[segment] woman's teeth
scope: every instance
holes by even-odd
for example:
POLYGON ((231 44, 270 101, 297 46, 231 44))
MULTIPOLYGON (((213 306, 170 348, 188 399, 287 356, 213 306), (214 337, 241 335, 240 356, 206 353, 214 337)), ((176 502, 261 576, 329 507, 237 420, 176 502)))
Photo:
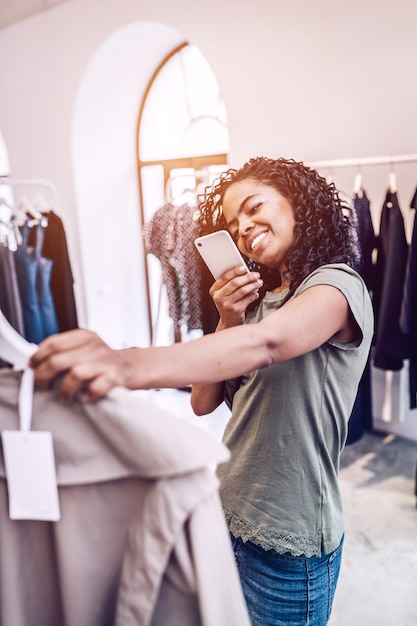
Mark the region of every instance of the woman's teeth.
POLYGON ((253 250, 256 246, 266 235, 266 233, 262 233, 256 237, 253 241, 251 245, 251 250, 253 250))

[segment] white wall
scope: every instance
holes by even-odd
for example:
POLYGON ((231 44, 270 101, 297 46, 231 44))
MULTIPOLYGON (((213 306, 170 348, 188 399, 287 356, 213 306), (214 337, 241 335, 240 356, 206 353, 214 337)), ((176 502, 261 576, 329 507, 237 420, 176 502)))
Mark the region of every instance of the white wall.
MULTIPOLYGON (((72 0, 64 4, 0 30, 0 123, 8 147, 12 175, 16 177, 40 177, 50 179, 57 185, 60 196, 60 212, 65 222, 76 281, 76 293, 82 323, 89 324, 85 303, 83 262, 80 249, 79 220, 83 220, 74 186, 71 135, 76 100, 88 66, 99 48, 113 33, 134 22, 155 21, 165 24, 199 47, 216 73, 228 112, 231 144, 231 165, 237 165, 254 155, 283 156, 310 161, 336 158, 417 153, 417 89, 415 78, 417 47, 415 28, 417 21, 417 4, 404 0, 396 2, 365 0, 337 1, 283 0, 213 0, 209 3, 193 0, 72 0)), ((363 169, 364 183, 370 196, 376 223, 387 182, 388 168, 382 167, 363 169)), ((416 165, 396 167, 400 201, 406 220, 410 222, 408 203, 417 183, 416 165)), ((334 172, 341 187, 352 189, 354 171, 334 172)), ((133 264, 128 251, 123 250, 126 272, 132 271, 133 264)), ((123 68, 109 67, 109 91, 112 87, 112 72, 123 72, 123 68)), ((146 314, 144 308, 134 313, 141 320, 146 314)), ((121 318, 114 318, 114 327, 122 326, 121 318)), ((132 64, 140 65, 140 60, 132 58, 132 64)))
POLYGON ((58 7, 3 29, 0 34, 1 67, 0 126, 5 134, 15 175, 45 175, 58 182, 65 204, 69 204, 72 194, 69 142, 69 131, 75 96, 86 66, 98 47, 109 34, 132 21, 143 20, 161 21, 183 33, 184 37, 199 46, 217 75, 229 113, 233 162, 238 164, 253 154, 282 155, 311 160, 349 156, 415 152, 417 128, 414 122, 417 94, 414 78, 417 48, 414 30, 417 17, 417 6, 407 0, 398 1, 352 0, 347 2, 296 0, 290 3, 279 0, 235 1, 212 0, 209 4, 197 0, 154 0, 146 3, 135 0, 73 0, 58 7))
POLYGON ((155 22, 137 21, 117 29, 100 45, 87 67, 77 94, 72 127, 72 154, 84 296, 85 317, 89 326, 98 332, 115 346, 147 345, 149 341, 149 326, 146 322, 147 316, 143 241, 141 236, 136 147, 137 123, 139 107, 149 80, 162 59, 184 40, 181 34, 165 25, 155 22))

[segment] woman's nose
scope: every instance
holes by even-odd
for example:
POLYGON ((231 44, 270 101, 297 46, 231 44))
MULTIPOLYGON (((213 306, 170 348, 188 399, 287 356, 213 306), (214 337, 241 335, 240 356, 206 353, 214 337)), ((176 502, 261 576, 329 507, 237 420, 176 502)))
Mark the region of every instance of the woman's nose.
POLYGON ((248 216, 241 216, 241 218, 239 221, 239 233, 244 236, 248 234, 253 227, 253 223, 252 219, 248 216))

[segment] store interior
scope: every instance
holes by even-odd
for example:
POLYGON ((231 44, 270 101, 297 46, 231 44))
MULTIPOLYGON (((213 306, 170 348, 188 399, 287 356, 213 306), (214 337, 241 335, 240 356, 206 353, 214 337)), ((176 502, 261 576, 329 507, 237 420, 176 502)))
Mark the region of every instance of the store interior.
MULTIPOLYGON (((286 157, 307 163, 333 182, 346 197, 359 192, 368 196, 375 237, 379 234, 382 208, 388 189, 396 193, 403 221, 404 244, 411 249, 417 186, 417 89, 415 85, 417 5, 406 0, 377 3, 373 0, 342 2, 297 0, 291 3, 268 0, 248 1, 154 0, 151 4, 130 0, 20 0, 12 3, 0 0, 0 57, 6 61, 0 64, 0 221, 12 211, 52 211, 61 230, 60 260, 66 265, 66 292, 62 292, 58 323, 62 331, 78 325, 95 331, 113 347, 145 346, 192 340, 201 330, 197 325, 173 317, 163 272, 157 253, 151 251, 150 228, 167 201, 194 209, 198 191, 226 167, 238 167, 252 156, 286 157)), ((417 622, 417 602, 412 583, 417 575, 417 511, 416 507, 417 409, 410 399, 410 362, 405 358, 393 371, 370 364, 367 412, 363 430, 343 453, 340 476, 346 516, 346 549, 331 626, 411 626, 417 622)), ((152 391, 153 401, 220 438, 229 414, 225 407, 204 418, 196 418, 190 410, 188 390, 152 391)))

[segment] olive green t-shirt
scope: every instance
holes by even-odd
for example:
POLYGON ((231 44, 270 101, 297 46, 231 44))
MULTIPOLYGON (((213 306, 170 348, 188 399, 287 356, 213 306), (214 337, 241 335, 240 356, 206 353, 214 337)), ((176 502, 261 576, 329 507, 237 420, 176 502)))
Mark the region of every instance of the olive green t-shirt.
MULTIPOLYGON (((373 310, 367 289, 359 274, 344 264, 332 264, 319 267, 303 281, 292 297, 296 297, 311 286, 324 284, 337 287, 344 295, 363 336, 355 343, 343 344, 328 341, 318 348, 304 355, 278 363, 226 382, 225 401, 233 412, 222 439, 231 451, 231 459, 219 467, 220 493, 230 532, 244 541, 250 540, 266 550, 272 549, 279 553, 310 556, 331 552, 339 545, 344 531, 342 505, 338 482, 339 458, 347 437, 347 426, 356 396, 358 385, 369 355, 373 330, 373 310)), ((287 293, 267 293, 257 310, 247 317, 246 323, 256 323, 280 308, 287 293)))

